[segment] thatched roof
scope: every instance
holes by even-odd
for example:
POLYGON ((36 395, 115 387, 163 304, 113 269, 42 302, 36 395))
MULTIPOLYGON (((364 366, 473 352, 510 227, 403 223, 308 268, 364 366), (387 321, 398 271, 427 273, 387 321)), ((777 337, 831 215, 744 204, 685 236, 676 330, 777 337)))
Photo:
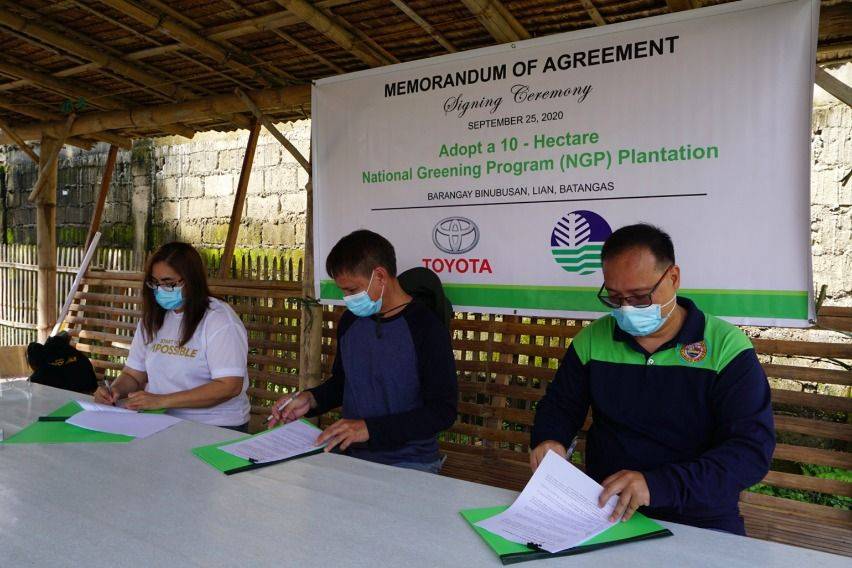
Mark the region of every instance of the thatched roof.
MULTIPOLYGON (((125 143, 134 137, 245 127, 249 120, 244 105, 232 102, 235 86, 247 91, 268 90, 264 111, 275 119, 286 120, 309 115, 307 89, 286 90, 326 76, 512 41, 662 14, 670 11, 720 3, 712 0, 285 0, 0 0, 0 129, 4 123, 31 139, 37 123, 53 120, 55 130, 61 130, 63 115, 75 110, 79 122, 88 114, 108 110, 115 120, 102 123, 109 131, 94 133, 100 123, 91 115, 88 126, 74 126, 72 142, 81 144, 98 139, 125 143), (164 127, 158 111, 173 103, 182 103, 186 120, 164 127), (126 110, 158 105, 147 121, 130 117, 126 110), (197 101, 219 94, 218 103, 200 107, 197 101)), ((829 0, 822 2, 818 61, 824 64, 852 59, 852 1, 829 0)))

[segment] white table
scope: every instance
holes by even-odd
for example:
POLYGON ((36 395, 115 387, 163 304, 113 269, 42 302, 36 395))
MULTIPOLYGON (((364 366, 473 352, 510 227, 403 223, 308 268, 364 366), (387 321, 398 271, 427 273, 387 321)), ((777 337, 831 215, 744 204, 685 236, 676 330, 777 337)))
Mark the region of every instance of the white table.
MULTIPOLYGON (((459 509, 511 503, 514 492, 434 475, 379 465, 339 455, 319 455, 232 476, 223 475, 191 455, 189 448, 237 437, 237 432, 186 422, 144 440, 123 444, 0 445, 0 566, 84 566, 88 568, 130 566, 301 566, 497 567, 501 562, 458 515, 459 509)), ((623 545, 578 556, 544 560, 525 566, 744 567, 790 566, 851 567, 849 558, 664 522, 674 533, 673 537, 623 545)), ((71 399, 88 397, 33 384, 30 401, 21 391, 5 391, 0 401, 0 425, 7 437, 71 399)))

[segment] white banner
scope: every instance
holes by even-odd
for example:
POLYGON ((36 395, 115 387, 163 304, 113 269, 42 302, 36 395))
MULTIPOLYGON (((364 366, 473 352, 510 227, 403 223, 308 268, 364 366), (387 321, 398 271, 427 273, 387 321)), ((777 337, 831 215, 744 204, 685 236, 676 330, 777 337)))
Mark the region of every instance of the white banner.
POLYGON ((321 80, 313 88, 315 253, 318 298, 339 301, 340 293, 324 271, 324 260, 337 239, 358 228, 369 228, 387 237, 395 245, 400 270, 423 264, 438 273, 458 310, 595 318, 606 310, 595 297, 601 284, 600 247, 611 231, 644 220, 672 234, 685 290, 705 311, 742 324, 806 326, 813 317, 809 200, 811 111, 819 3, 813 0, 738 2, 390 66, 321 80))

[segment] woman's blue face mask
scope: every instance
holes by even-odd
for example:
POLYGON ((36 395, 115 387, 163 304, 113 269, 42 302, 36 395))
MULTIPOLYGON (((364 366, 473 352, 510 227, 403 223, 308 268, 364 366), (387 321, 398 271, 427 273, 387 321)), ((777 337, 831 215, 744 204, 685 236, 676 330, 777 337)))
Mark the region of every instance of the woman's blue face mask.
POLYGON ((166 290, 159 286, 154 289, 154 296, 157 303, 165 310, 174 310, 178 309, 182 306, 184 301, 182 293, 183 285, 171 287, 171 290, 166 290))
POLYGON ((382 285, 382 291, 378 300, 372 300, 369 295, 369 291, 375 272, 374 271, 370 278, 367 288, 363 291, 350 295, 344 296, 343 300, 347 308, 357 317, 369 317, 379 312, 381 308, 384 289, 382 285))

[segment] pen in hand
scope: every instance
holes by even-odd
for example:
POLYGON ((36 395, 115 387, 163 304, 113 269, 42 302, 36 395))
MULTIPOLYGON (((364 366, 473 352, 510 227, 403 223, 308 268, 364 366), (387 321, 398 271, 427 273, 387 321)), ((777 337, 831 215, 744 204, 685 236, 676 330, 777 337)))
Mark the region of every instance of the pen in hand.
MULTIPOLYGON (((298 397, 301 393, 301 391, 298 391, 293 394, 286 400, 277 407, 276 408, 277 412, 281 412, 285 407, 298 397)), ((267 423, 274 419, 274 414, 270 414, 266 420, 266 424, 267 423)))

